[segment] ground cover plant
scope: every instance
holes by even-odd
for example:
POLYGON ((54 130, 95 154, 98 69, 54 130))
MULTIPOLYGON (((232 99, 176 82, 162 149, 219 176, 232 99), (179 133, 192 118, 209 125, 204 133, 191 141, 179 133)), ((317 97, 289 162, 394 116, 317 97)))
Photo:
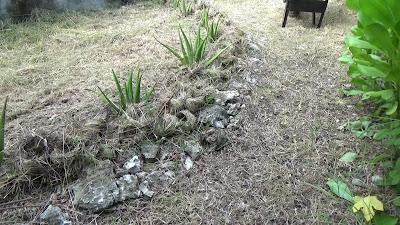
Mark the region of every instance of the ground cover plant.
MULTIPOLYGON (((379 184, 383 186, 391 186, 400 191, 400 106, 400 17, 398 13, 400 9, 400 2, 394 1, 358 0, 360 1, 348 0, 347 4, 350 8, 358 13, 358 21, 356 26, 352 28, 352 34, 346 37, 345 44, 348 50, 345 55, 340 58, 341 61, 349 65, 348 74, 354 87, 354 89, 344 91, 348 96, 360 96, 362 101, 372 103, 372 107, 375 111, 358 121, 351 123, 350 127, 355 134, 360 138, 372 138, 376 140, 381 140, 389 146, 389 154, 383 157, 384 153, 383 151, 375 162, 386 164, 387 174, 379 184)), ((390 223, 384 223, 377 221, 376 224, 397 224, 397 219, 390 223)), ((367 219, 368 222, 373 215, 367 219)))

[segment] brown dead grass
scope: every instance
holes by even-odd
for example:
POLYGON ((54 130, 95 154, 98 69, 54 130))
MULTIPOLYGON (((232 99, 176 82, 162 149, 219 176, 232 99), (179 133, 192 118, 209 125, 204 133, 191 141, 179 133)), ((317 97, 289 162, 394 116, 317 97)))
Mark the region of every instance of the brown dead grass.
MULTIPOLYGON (((69 207, 63 207, 77 224, 308 224, 362 224, 362 219, 355 217, 345 203, 320 191, 329 177, 338 176, 347 178, 356 177, 370 183, 370 175, 375 172, 363 163, 377 147, 370 143, 357 140, 348 132, 337 128, 358 116, 350 100, 342 98, 339 89, 346 85, 345 68, 337 62, 342 46, 343 37, 354 22, 354 15, 347 11, 340 0, 330 2, 322 29, 312 29, 310 17, 302 15, 301 21, 290 17, 286 29, 280 29, 283 4, 280 0, 217 0, 213 6, 224 13, 232 26, 224 30, 223 41, 235 41, 236 51, 243 49, 249 54, 238 54, 232 59, 236 64, 235 74, 228 74, 234 79, 243 82, 253 77, 257 82, 251 85, 252 95, 246 102, 246 108, 239 114, 241 128, 228 131, 231 143, 221 151, 203 156, 189 172, 178 173, 174 184, 149 201, 137 200, 126 202, 100 214, 82 214, 69 207), (361 154, 361 163, 349 167, 341 164, 336 160, 349 149, 361 154), (248 42, 260 45, 261 52, 249 51, 248 42), (232 27, 237 27, 246 34, 243 40, 232 27)), ((61 133, 66 136, 74 136, 85 121, 104 113, 104 108, 94 91, 97 86, 112 88, 110 69, 121 71, 140 65, 144 72, 146 84, 159 81, 155 96, 161 99, 189 81, 177 74, 176 61, 155 42, 153 35, 169 43, 176 41, 176 30, 178 22, 189 28, 195 24, 195 17, 182 18, 170 8, 141 4, 135 6, 100 12, 73 13, 64 15, 68 22, 60 22, 53 26, 44 25, 43 34, 32 37, 35 41, 16 38, 12 41, 1 42, 0 99, 7 95, 13 95, 10 107, 12 118, 7 128, 8 136, 7 148, 16 151, 20 136, 39 129, 51 133, 61 133)), ((30 221, 40 212, 40 208, 21 208, 16 211, 7 211, 1 219, 5 221, 30 221)), ((42 206, 50 199, 51 190, 33 190, 32 195, 39 197, 29 203, 42 206)), ((60 206, 69 205, 67 193, 61 191, 63 198, 51 200, 60 206)), ((367 194, 376 190, 372 185, 365 189, 353 187, 357 194, 367 194)), ((16 31, 27 32, 21 25, 16 25, 16 31)), ((217 81, 212 77, 208 77, 207 83, 217 81)), ((11 38, 14 36, 2 33, 3 37, 11 38)), ((171 139, 171 145, 176 147, 174 142, 179 140, 171 139)), ((387 195, 381 195, 382 199, 387 200, 387 195)))

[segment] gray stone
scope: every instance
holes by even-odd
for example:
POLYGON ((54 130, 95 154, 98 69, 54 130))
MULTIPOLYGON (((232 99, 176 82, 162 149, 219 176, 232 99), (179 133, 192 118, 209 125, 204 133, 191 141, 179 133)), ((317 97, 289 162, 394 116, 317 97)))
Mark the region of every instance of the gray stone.
POLYGON ((139 189, 143 195, 148 197, 151 198, 152 198, 155 193, 153 192, 155 191, 151 191, 149 186, 149 182, 146 180, 144 181, 140 184, 139 189))
POLYGON ((142 164, 138 156, 134 156, 124 164, 123 168, 129 172, 129 173, 134 174, 135 174, 141 171, 142 165, 142 164))
POLYGON ((66 220, 65 216, 62 212, 60 208, 56 206, 49 205, 46 209, 40 216, 40 221, 50 225, 68 225, 72 224, 71 221, 66 220))
POLYGON ((223 130, 219 130, 212 128, 202 133, 201 138, 201 144, 204 146, 206 146, 214 150, 219 150, 228 142, 228 138, 227 138, 225 133, 223 130))
POLYGON ((74 205, 80 208, 95 211, 100 211, 110 207, 117 203, 125 200, 139 197, 140 193, 138 189, 138 178, 133 175, 126 174, 118 179, 115 178, 115 174, 113 172, 113 166, 111 162, 107 160, 100 163, 96 166, 87 170, 87 174, 85 178, 77 181, 75 185, 72 188, 75 196, 73 201, 74 205))
POLYGON ((362 187, 366 187, 365 183, 360 179, 356 178, 353 178, 352 180, 352 184, 356 186, 362 187))
POLYGON ((113 177, 100 176, 96 179, 90 180, 85 180, 79 183, 73 187, 73 189, 75 196, 74 200, 74 204, 80 208, 96 211, 99 211, 110 207, 115 204, 117 198, 118 200, 120 193, 118 187, 113 177))
POLYGON ((238 114, 241 108, 241 104, 239 103, 237 103, 231 104, 230 103, 227 105, 228 107, 227 113, 230 115, 234 116, 238 114))
POLYGON ((204 151, 203 147, 196 141, 190 140, 192 141, 185 141, 184 144, 184 151, 194 160, 198 159, 198 158, 204 151))
POLYGON ((123 177, 119 178, 116 182, 117 185, 119 190, 119 195, 117 199, 115 199, 117 202, 124 201, 128 199, 134 199, 140 197, 139 185, 138 178, 134 175, 124 175, 123 177))
POLYGON ((381 185, 383 182, 383 178, 379 175, 375 175, 371 177, 372 183, 376 185, 381 185))
POLYGON ((200 122, 204 124, 209 124, 214 127, 223 129, 224 128, 228 125, 229 117, 225 109, 220 106, 216 105, 209 107, 200 112, 198 120, 200 122))
POLYGON ((169 173, 161 171, 153 171, 145 177, 145 180, 147 180, 152 191, 153 190, 160 190, 167 185, 173 180, 173 176, 172 178, 169 173))
POLYGON ((190 98, 186 99, 186 104, 185 102, 186 108, 186 109, 193 113, 195 113, 199 111, 205 104, 205 98, 201 96, 200 97, 192 98, 190 98))
POLYGON ((186 170, 190 170, 193 166, 193 162, 191 158, 189 156, 185 156, 183 160, 183 165, 186 170))
POLYGON ((229 103, 236 103, 240 101, 240 95, 238 91, 236 90, 230 90, 226 91, 217 91, 217 92, 214 97, 215 97, 215 103, 219 105, 224 106, 229 103))
POLYGON ((160 148, 160 146, 156 144, 148 143, 146 143, 141 146, 141 152, 144 157, 146 161, 156 161, 156 159, 158 155, 160 148))

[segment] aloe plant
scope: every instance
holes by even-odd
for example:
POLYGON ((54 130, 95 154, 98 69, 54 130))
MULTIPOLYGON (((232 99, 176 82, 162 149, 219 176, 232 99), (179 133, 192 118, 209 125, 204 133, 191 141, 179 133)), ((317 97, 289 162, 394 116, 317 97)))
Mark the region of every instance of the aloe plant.
POLYGON ((179 8, 181 0, 173 0, 172 2, 172 6, 175 8, 179 8))
POLYGON ((142 98, 141 88, 142 76, 141 72, 138 68, 134 79, 134 73, 131 69, 128 74, 128 79, 124 86, 124 90, 114 70, 112 70, 113 78, 116 85, 117 91, 119 98, 119 103, 115 103, 107 96, 103 90, 99 86, 98 89, 100 90, 101 94, 109 105, 118 113, 124 113, 126 110, 129 104, 139 103, 143 101, 148 102, 154 91, 156 83, 149 89, 145 93, 142 98), (135 85, 132 84, 135 83, 135 85))
POLYGON ((203 8, 202 12, 201 10, 200 22, 200 26, 201 26, 207 29, 208 25, 209 21, 208 23, 209 17, 209 8, 203 8))
MULTIPOLYGON (((196 31, 194 40, 189 39, 185 32, 183 30, 181 26, 179 26, 179 37, 181 49, 181 52, 157 40, 160 44, 166 48, 169 52, 179 59, 184 66, 191 67, 197 63, 203 60, 205 56, 205 50, 207 45, 207 41, 208 37, 202 38, 200 30, 200 26, 196 31)), ((204 66, 207 67, 211 65, 228 47, 225 47, 209 58, 204 61, 204 66)))
POLYGON ((185 17, 189 15, 193 12, 193 4, 191 2, 187 2, 187 0, 180 0, 179 3, 179 8, 181 12, 185 17))
POLYGON ((4 161, 3 160, 4 155, 3 154, 5 147, 5 126, 6 108, 8 100, 8 97, 7 97, 4 103, 4 108, 3 106, 2 112, 0 116, 0 162, 4 161))
POLYGON ((211 23, 207 25, 206 30, 207 28, 207 36, 208 36, 210 41, 212 42, 216 40, 218 36, 219 32, 220 24, 221 24, 223 20, 222 16, 219 16, 217 20, 212 21, 211 23))

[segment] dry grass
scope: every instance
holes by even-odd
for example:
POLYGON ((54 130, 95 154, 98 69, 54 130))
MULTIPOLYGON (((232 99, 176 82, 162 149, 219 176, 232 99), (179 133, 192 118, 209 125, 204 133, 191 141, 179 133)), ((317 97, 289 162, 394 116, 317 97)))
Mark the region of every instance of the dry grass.
MULTIPOLYGON (((225 29, 221 42, 235 41, 236 52, 246 47, 248 54, 236 59, 236 71, 231 78, 244 82, 253 78, 257 81, 251 85, 252 95, 246 102, 246 108, 240 115, 240 129, 227 131, 231 141, 222 151, 203 156, 189 173, 178 173, 175 183, 150 201, 137 200, 129 201, 99 215, 93 214, 82 215, 73 211, 68 211, 77 224, 294 224, 362 224, 362 220, 354 216, 344 202, 324 194, 320 189, 329 177, 338 176, 347 178, 356 177, 364 180, 370 185, 370 176, 374 171, 364 163, 379 149, 376 145, 356 139, 347 131, 337 129, 357 116, 358 111, 353 107, 351 100, 343 98, 339 90, 346 85, 345 68, 337 62, 342 48, 343 37, 355 21, 355 17, 345 9, 341 0, 330 1, 322 29, 311 28, 311 17, 303 15, 301 20, 289 18, 287 29, 280 29, 283 6, 281 0, 216 0, 214 6, 225 14, 230 23, 244 31, 247 36, 244 42, 231 40, 239 37, 232 27, 225 29), (348 166, 338 163, 338 158, 348 150, 359 152, 361 157, 359 164, 348 166), (260 46, 261 52, 252 52, 244 44, 251 40, 260 46)), ((156 98, 169 96, 182 83, 191 84, 177 73, 176 60, 157 44, 153 35, 168 43, 176 41, 178 22, 192 28, 196 17, 181 18, 178 12, 168 8, 150 4, 140 4, 135 6, 99 12, 71 13, 41 17, 37 23, 16 25, 0 33, 0 99, 7 95, 12 95, 10 106, 12 117, 7 129, 9 138, 7 148, 18 151, 19 137, 38 129, 51 133, 62 133, 66 136, 74 136, 88 119, 101 115, 104 111, 96 93, 91 92, 98 86, 112 87, 111 68, 121 71, 140 65, 143 69, 145 84, 151 84, 157 80, 156 98)), ((4 220, 29 221, 41 210, 22 209, 11 218, 12 211, 3 214, 4 220)), ((50 192, 39 193, 35 189, 33 195, 41 197, 30 204, 41 203, 49 198, 50 192)), ((376 190, 372 185, 365 189, 353 187, 357 194, 366 194, 376 190)), ((52 201, 62 205, 64 201, 57 199, 52 201)), ((171 139, 172 149, 175 142, 180 140, 171 139)), ((380 197, 386 200, 390 192, 380 197)), ((205 82, 196 79, 196 84, 205 82)), ((211 78, 205 84, 216 80, 211 78)), ((65 192, 63 198, 69 198, 65 192)))

